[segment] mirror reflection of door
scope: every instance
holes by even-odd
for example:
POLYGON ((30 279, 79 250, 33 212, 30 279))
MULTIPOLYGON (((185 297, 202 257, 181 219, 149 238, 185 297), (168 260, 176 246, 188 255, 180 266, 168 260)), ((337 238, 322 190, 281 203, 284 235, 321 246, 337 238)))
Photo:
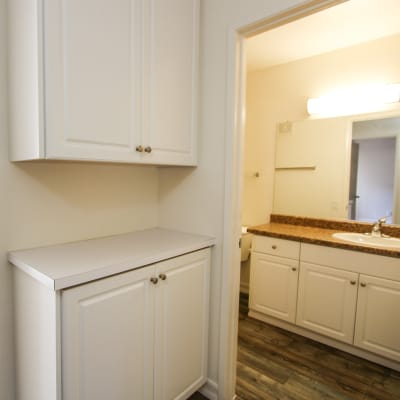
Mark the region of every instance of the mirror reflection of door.
POLYGON ((355 178, 350 177, 350 201, 353 200, 352 204, 348 202, 351 207, 350 218, 361 221, 372 222, 382 217, 386 217, 388 223, 392 223, 394 193, 396 137, 386 137, 384 138, 360 139, 352 140, 352 159, 351 166, 352 174, 355 178))
POLYGON ((357 219, 356 218, 357 199, 360 197, 357 194, 357 182, 358 166, 359 144, 352 140, 351 151, 351 162, 350 171, 349 202, 348 206, 349 214, 348 218, 353 220, 357 219))

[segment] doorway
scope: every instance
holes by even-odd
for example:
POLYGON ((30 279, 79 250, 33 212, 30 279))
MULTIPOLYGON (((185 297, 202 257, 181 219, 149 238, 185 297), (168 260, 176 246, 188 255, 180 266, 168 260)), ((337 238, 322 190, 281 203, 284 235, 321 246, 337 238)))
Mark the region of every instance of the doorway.
POLYGON ((374 222, 381 218, 385 218, 387 223, 392 223, 395 191, 394 192, 395 178, 396 144, 396 137, 390 137, 386 138, 358 139, 352 139, 352 155, 350 179, 350 192, 349 203, 351 211, 351 219, 366 222, 374 222))
MULTIPOLYGON (((246 179, 254 186, 258 183, 262 182, 262 179, 269 179, 270 177, 273 183, 274 164, 273 163, 274 138, 273 137, 270 143, 271 145, 268 149, 272 157, 266 157, 264 152, 264 158, 268 158, 268 160, 263 160, 269 162, 269 164, 265 163, 260 166, 255 163, 249 168, 242 166, 243 173, 242 176, 244 190, 246 190, 246 179)), ((281 123, 290 122, 294 118, 286 119, 283 109, 280 109, 279 120, 270 122, 271 123, 265 127, 275 134, 277 122, 281 123)), ((264 219, 258 221, 249 219, 248 221, 241 220, 238 225, 254 225, 268 222, 264 219)), ((267 99, 264 105, 264 113, 267 113, 271 106, 267 99)), ((305 118, 304 110, 305 106, 301 113, 296 114, 295 119, 305 118)), ((269 212, 265 213, 268 215, 273 211, 273 202, 269 199, 269 212)), ((257 145, 254 146, 260 151, 260 159, 263 156, 262 151, 265 147, 257 145)), ((270 100, 271 103, 276 101, 279 96, 283 97, 283 93, 281 91, 274 99, 270 100)), ((285 108, 293 110, 291 103, 288 101, 285 108)), ((304 95, 302 95, 302 101, 305 103, 304 95)), ((243 147, 245 141, 241 138, 243 147)), ((247 110, 247 116, 249 116, 249 110, 247 110)), ((271 193, 265 193, 266 197, 271 193)), ((249 196, 253 200, 255 196, 249 196)), ((255 85, 255 89, 257 89, 257 85, 255 85)), ((246 147, 244 147, 245 153, 246 151, 246 147)), ((275 43, 277 42, 271 41, 275 43)))

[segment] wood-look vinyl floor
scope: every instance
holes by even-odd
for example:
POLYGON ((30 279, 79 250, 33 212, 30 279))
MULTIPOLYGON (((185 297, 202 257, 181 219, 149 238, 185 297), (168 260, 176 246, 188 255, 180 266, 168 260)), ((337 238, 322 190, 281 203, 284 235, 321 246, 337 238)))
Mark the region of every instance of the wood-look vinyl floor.
POLYGON ((236 392, 239 400, 315 400, 326 399, 349 400, 400 400, 400 373, 303 337, 269 325, 251 318, 247 316, 247 300, 246 296, 241 296, 239 328, 236 392))
MULTIPOLYGON (((298 335, 256 320, 247 316, 248 310, 248 297, 241 295, 240 308, 237 371, 237 383, 236 388, 237 400, 375 400, 400 400, 400 373, 298 335)), ((189 400, 205 400, 206 398, 199 393, 195 393, 189 400)))

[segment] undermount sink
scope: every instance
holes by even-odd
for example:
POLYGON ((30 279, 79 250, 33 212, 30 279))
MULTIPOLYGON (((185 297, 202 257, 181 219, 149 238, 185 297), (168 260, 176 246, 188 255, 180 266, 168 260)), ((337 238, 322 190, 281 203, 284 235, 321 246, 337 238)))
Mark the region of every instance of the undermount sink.
POLYGON ((355 243, 360 244, 375 246, 393 248, 400 248, 400 239, 389 237, 382 237, 372 236, 368 234, 343 232, 344 233, 335 233, 331 235, 335 238, 355 243))

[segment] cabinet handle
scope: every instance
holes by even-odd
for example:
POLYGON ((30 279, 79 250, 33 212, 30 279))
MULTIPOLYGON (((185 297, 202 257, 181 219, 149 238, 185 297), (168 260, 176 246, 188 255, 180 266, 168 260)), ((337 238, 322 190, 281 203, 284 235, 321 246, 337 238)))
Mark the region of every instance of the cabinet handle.
POLYGON ((297 271, 297 268, 296 267, 292 267, 292 271, 297 271))
POLYGON ((356 283, 356 281, 354 280, 352 280, 350 281, 351 285, 355 285, 356 283))
POLYGON ((144 149, 143 148, 141 145, 137 145, 139 146, 136 146, 136 151, 139 152, 143 152, 144 149))
POLYGON ((151 277, 150 280, 150 282, 154 284, 154 285, 158 283, 158 278, 156 277, 151 277))
POLYGON ((144 151, 147 153, 151 153, 152 152, 152 148, 149 146, 148 146, 144 148, 144 151))
POLYGON ((361 287, 365 287, 368 285, 364 282, 361 282, 360 285, 361 287))
POLYGON ((278 248, 277 247, 276 245, 272 245, 272 249, 274 250, 278 248))
POLYGON ((159 277, 161 280, 165 281, 167 278, 166 274, 160 274, 159 277))

